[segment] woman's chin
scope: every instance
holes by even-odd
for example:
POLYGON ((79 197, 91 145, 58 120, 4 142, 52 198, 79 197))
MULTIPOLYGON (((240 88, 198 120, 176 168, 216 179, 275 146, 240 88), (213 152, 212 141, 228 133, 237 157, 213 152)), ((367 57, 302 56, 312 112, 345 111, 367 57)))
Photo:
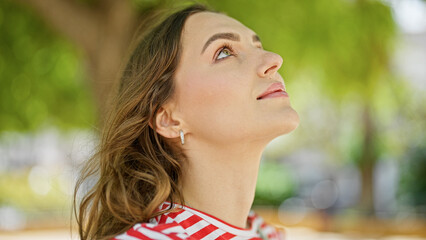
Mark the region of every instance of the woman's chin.
POLYGON ((299 118, 296 112, 293 113, 295 114, 288 115, 285 120, 282 120, 277 122, 273 124, 269 122, 269 124, 264 128, 262 132, 258 132, 258 139, 266 146, 271 141, 276 138, 280 136, 285 135, 291 132, 297 128, 299 124, 299 118))
POLYGON ((289 114, 285 121, 284 127, 285 131, 284 135, 294 130, 298 127, 300 121, 299 116, 296 111, 292 109, 292 114, 289 114))
POLYGON ((300 121, 299 116, 296 111, 291 108, 290 110, 286 112, 285 116, 280 118, 277 122, 272 128, 274 128, 270 130, 275 134, 274 138, 283 135, 290 133, 298 127, 300 121))

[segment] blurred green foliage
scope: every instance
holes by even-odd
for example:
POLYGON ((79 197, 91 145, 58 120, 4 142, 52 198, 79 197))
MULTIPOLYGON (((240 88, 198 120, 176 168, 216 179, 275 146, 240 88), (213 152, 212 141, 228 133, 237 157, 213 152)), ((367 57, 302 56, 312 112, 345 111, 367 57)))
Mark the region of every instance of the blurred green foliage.
POLYGON ((406 163, 402 167, 402 174, 400 182, 399 190, 400 200, 405 205, 419 207, 423 208, 423 214, 426 214, 426 181, 425 177, 426 173, 426 146, 423 145, 414 147, 408 150, 406 154, 406 163))
MULTIPOLYGON (((315 146, 329 152, 339 163, 359 160, 363 138, 360 117, 363 105, 370 105, 380 134, 375 137, 377 152, 394 156, 403 156, 407 146, 422 135, 421 115, 411 114, 421 107, 421 100, 409 100, 406 86, 392 70, 390 60, 397 32, 390 9, 383 1, 365 0, 300 0, 296 1, 284 0, 259 1, 255 0, 206 0, 216 10, 223 11, 253 29, 260 37, 266 50, 279 53, 285 60, 280 70, 290 94, 292 104, 301 117, 301 123, 292 141, 286 144, 286 149, 280 149, 278 156, 295 149, 315 146)), ((30 131, 52 125, 62 129, 92 127, 95 121, 95 112, 81 51, 51 31, 33 12, 21 7, 10 1, 0 1, 0 131, 30 131)), ((278 204, 294 193, 296 186, 291 182, 289 170, 277 163, 267 162, 261 166, 255 200, 256 204, 278 204)), ((0 178, 0 204, 13 204, 18 207, 27 208, 33 206, 37 208, 56 207, 61 204, 57 195, 43 201, 29 189, 26 172, 19 176, 5 175, 0 178), (16 182, 16 186, 12 188, 9 182, 16 182)), ((411 186, 422 173, 407 178, 402 186, 423 199, 424 190, 421 185, 411 186)), ((134 7, 141 9, 158 6, 159 0, 133 0, 134 7)), ((419 165, 424 159, 415 154, 407 156, 419 165)), ((94 7, 102 1, 78 0, 94 7)))
POLYGON ((380 1, 371 1, 357 0, 353 1, 331 0, 323 0, 313 1, 309 0, 289 1, 250 1, 238 0, 232 1, 217 0, 208 2, 217 9, 224 11, 256 31, 261 38, 266 49, 276 52, 282 55, 284 59, 282 73, 289 78, 288 85, 300 84, 290 80, 301 74, 311 74, 312 81, 319 82, 318 86, 327 95, 341 98, 350 93, 356 91, 360 94, 375 92, 378 86, 374 84, 380 75, 388 72, 388 62, 391 51, 396 29, 395 24, 392 18, 390 8, 380 1))
POLYGON ((81 62, 81 54, 68 42, 54 33, 32 12, 8 1, 0 1, 0 114, 0 131, 33 131, 44 127, 55 126, 61 129, 74 128, 87 128, 94 123, 95 113, 92 102, 90 90, 87 84, 84 68, 84 63, 81 62))
POLYGON ((263 161, 260 166, 258 179, 256 187, 256 191, 254 203, 256 205, 273 205, 277 206, 281 204, 284 200, 290 197, 294 194, 295 190, 295 184, 292 177, 290 170, 285 166, 276 162, 270 161, 263 161))
POLYGON ((34 179, 29 178, 30 169, 26 169, 21 171, 17 171, 10 173, 2 173, 0 179, 0 206, 9 206, 14 207, 23 211, 32 212, 47 212, 51 211, 64 210, 66 214, 70 213, 69 208, 71 204, 71 198, 62 190, 63 188, 64 181, 60 175, 53 176, 52 172, 48 180, 49 190, 42 194, 38 193, 31 188, 29 182, 34 179))

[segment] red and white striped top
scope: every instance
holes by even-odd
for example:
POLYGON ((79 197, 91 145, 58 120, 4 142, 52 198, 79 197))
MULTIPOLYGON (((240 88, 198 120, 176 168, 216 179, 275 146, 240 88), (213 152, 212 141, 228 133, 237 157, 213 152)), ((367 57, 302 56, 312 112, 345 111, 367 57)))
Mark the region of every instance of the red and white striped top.
MULTIPOLYGON (((252 211, 250 213, 247 220, 249 229, 240 228, 229 224, 213 216, 187 206, 183 206, 175 204, 181 210, 174 212, 169 212, 151 219, 148 223, 138 223, 126 232, 113 238, 113 240, 145 240, 149 239, 164 240, 179 240, 186 239, 193 240, 197 239, 210 240, 230 240, 284 240, 283 234, 273 227, 265 223, 263 219, 252 211)), ((170 202, 165 202, 158 209, 163 210, 170 206, 170 202)))

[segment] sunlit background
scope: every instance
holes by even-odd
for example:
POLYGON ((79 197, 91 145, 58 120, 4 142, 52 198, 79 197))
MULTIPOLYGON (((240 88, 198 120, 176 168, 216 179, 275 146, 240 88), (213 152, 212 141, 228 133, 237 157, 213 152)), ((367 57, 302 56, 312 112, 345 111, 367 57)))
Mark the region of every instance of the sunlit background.
MULTIPOLYGON (((269 222, 285 227, 288 239, 426 239, 426 109, 425 105, 426 81, 426 1, 420 0, 231 0, 207 0, 212 7, 237 19, 255 31, 260 37, 265 49, 279 53, 285 59, 281 71, 293 106, 300 115, 300 125, 294 132, 276 139, 265 150, 261 164, 254 205, 254 209, 269 222)), ((120 1, 74 0, 39 1, 35 0, 0 0, 0 239, 78 239, 70 234, 72 193, 79 167, 90 156, 97 141, 98 127, 105 113, 108 92, 119 74, 119 70, 133 34, 139 23, 156 12, 177 2, 164 0, 124 0, 120 1)))

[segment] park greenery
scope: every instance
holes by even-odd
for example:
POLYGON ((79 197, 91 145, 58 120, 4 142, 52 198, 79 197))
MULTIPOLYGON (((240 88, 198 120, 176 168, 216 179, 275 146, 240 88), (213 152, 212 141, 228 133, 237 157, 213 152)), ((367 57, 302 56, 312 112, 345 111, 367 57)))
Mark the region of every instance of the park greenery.
MULTIPOLYGON (((257 192, 256 203, 277 205, 295 192, 295 187, 286 176, 287 169, 278 163, 282 157, 302 148, 316 148, 326 152, 335 165, 350 164, 356 165, 362 176, 362 195, 357 207, 368 213, 373 212, 373 174, 376 163, 390 157, 407 162, 405 172, 413 172, 403 176, 400 192, 410 194, 410 205, 424 205, 426 190, 425 181, 420 179, 425 173, 424 118, 426 113, 421 103, 425 97, 410 94, 411 88, 393 69, 392 57, 399 35, 390 8, 385 2, 376 0, 297 0, 269 0, 265 1, 247 0, 211 0, 202 2, 237 19, 255 31, 260 37, 265 49, 276 52, 284 58, 284 64, 280 70, 291 98, 292 104, 301 117, 301 124, 285 144, 275 144, 265 156, 270 161, 261 167, 257 192), (422 183, 413 188, 417 179, 422 183)), ((114 8, 111 1, 84 0, 74 1, 58 1, 58 11, 64 8, 59 2, 74 2, 72 9, 87 17, 87 29, 91 26, 90 17, 97 18, 101 31, 95 36, 79 36, 79 25, 68 26, 74 22, 63 22, 60 15, 53 15, 35 1, 0 1, 0 134, 6 132, 33 132, 51 126, 65 131, 75 129, 94 130, 105 114, 104 105, 113 81, 117 76, 131 39, 138 22, 155 14, 162 8, 188 4, 188 2, 159 0, 128 0, 119 2, 127 7, 114 8), (122 21, 129 26, 121 38, 117 38, 117 29, 124 30, 110 23, 128 13, 132 16, 122 21), (110 17, 111 9, 122 12, 110 17), (109 44, 118 48, 108 48, 109 44)), ((14 181, 9 172, 0 176, 0 204, 13 204, 10 200, 19 198, 4 181, 14 181)), ((51 196, 52 206, 63 207, 57 197, 51 196)), ((46 202, 36 200, 35 204, 41 208, 46 208, 46 202)), ((15 203, 24 208, 29 204, 20 200, 15 203)), ((25 189, 25 185, 17 180, 19 188, 25 189)))
POLYGON ((18 6, 14 2, 2 1, 0 8, 0 45, 1 49, 0 60, 0 74, 1 78, 0 87, 0 131, 34 131, 42 127, 52 125, 66 129, 77 127, 89 127, 94 121, 94 111, 89 89, 84 72, 84 66, 77 48, 51 30, 29 9, 18 6))

